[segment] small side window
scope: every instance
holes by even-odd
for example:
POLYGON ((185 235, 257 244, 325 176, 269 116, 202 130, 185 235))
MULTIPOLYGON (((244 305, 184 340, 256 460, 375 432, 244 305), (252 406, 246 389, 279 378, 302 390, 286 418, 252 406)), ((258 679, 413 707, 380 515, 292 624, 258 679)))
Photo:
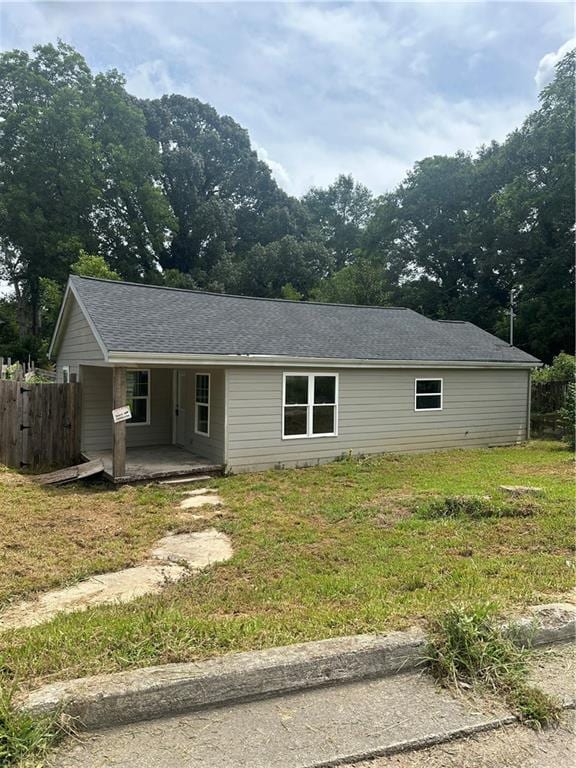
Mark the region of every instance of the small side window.
POLYGON ((443 379, 415 379, 415 411, 421 411, 442 410, 443 406, 443 379))
POLYGON ((196 374, 195 416, 195 432, 200 435, 209 436, 210 430, 210 374, 196 374))
POLYGON ((70 371, 69 366, 63 366, 62 369, 62 382, 66 384, 70 382, 70 371))

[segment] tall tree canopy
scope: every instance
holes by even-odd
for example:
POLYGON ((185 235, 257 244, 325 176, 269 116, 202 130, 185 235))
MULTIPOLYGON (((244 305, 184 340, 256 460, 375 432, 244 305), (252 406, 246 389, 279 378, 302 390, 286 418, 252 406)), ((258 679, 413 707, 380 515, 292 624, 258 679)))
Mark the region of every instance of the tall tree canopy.
POLYGON ((161 148, 163 187, 178 220, 178 232, 161 259, 162 267, 189 275, 197 284, 217 289, 230 288, 235 279, 229 265, 232 260, 240 262, 255 244, 266 245, 287 235, 301 235, 305 218, 299 202, 282 191, 273 179, 267 165, 259 160, 251 145, 247 132, 230 117, 218 115, 214 108, 193 98, 173 95, 156 100, 141 102, 147 121, 148 131, 161 148))
POLYGON ((175 224, 168 202, 155 182, 160 171, 158 148, 146 134, 144 116, 124 89, 124 79, 115 71, 93 76, 80 53, 62 43, 35 47, 31 56, 22 50, 0 53, 0 263, 3 274, 13 285, 18 303, 21 334, 39 334, 40 278, 65 281, 70 267, 82 249, 99 254, 124 277, 134 279, 148 278, 155 270, 158 257, 167 244, 175 224))
POLYGON ((354 180, 351 175, 340 175, 332 185, 325 189, 314 187, 302 198, 317 238, 324 242, 333 256, 335 266, 338 270, 350 263, 360 245, 362 233, 373 213, 374 203, 372 194, 368 188, 354 180))

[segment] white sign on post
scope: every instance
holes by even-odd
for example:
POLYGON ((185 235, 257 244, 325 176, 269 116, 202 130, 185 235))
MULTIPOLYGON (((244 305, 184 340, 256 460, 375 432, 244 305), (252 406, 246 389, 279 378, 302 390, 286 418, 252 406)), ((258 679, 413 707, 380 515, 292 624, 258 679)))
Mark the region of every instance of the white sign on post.
POLYGON ((129 406, 125 406, 111 410, 112 414, 114 423, 116 423, 128 420, 132 418, 131 410, 129 406))

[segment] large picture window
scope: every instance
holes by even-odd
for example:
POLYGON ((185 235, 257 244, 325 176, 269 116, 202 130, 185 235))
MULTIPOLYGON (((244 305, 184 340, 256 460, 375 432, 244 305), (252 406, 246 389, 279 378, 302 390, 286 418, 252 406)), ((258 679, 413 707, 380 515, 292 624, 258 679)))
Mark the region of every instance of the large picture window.
POLYGON ((442 410, 443 406, 443 379, 415 379, 415 411, 421 411, 442 410))
POLYGON ((283 426, 282 437, 286 439, 309 437, 337 436, 338 410, 338 374, 313 374, 285 373, 284 378, 283 407, 283 426))
POLYGON ((195 432, 200 435, 209 436, 210 413, 210 374, 196 374, 195 403, 195 432))
POLYGON ((127 370, 126 375, 126 396, 127 404, 131 408, 132 418, 126 423, 131 424, 150 424, 150 374, 149 370, 144 369, 142 370, 127 370))

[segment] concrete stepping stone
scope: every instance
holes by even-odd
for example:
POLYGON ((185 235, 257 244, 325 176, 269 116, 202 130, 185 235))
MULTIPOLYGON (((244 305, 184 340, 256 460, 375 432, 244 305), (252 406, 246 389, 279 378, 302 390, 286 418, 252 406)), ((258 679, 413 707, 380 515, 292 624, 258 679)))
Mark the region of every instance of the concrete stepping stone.
POLYGON ((205 495, 210 494, 217 494, 217 489, 211 488, 198 488, 198 489, 182 491, 181 493, 184 495, 193 496, 205 495))
POLYGON ((9 608, 0 615, 0 630, 34 626, 50 620, 60 612, 69 613, 83 610, 96 605, 128 602, 147 594, 159 592, 166 583, 177 581, 189 572, 186 567, 173 563, 160 564, 146 564, 111 573, 106 573, 91 577, 69 587, 48 592, 33 600, 23 601, 9 608))
POLYGON ((211 495, 203 494, 201 495, 189 496, 181 501, 179 507, 181 509, 196 509, 205 506, 222 506, 222 499, 217 495, 211 495))
POLYGON ((529 486, 515 485, 501 485, 500 489, 513 495, 538 495, 543 493, 543 489, 540 487, 529 486))
POLYGON ((152 557, 163 560, 170 561, 185 562, 190 570, 200 570, 214 563, 226 561, 232 557, 233 552, 229 536, 212 528, 201 531, 187 534, 179 534, 169 535, 158 541, 151 553, 152 557))
POLYGON ((159 540, 151 552, 153 560, 163 560, 162 564, 153 562, 111 573, 107 573, 91 577, 69 587, 50 591, 35 599, 22 601, 4 611, 0 616, 0 631, 11 629, 35 626, 50 620, 60 613, 71 613, 99 605, 129 602, 144 595, 159 592, 166 583, 178 581, 192 571, 197 572, 212 564, 230 559, 233 552, 229 536, 212 528, 197 533, 169 535, 159 540))

